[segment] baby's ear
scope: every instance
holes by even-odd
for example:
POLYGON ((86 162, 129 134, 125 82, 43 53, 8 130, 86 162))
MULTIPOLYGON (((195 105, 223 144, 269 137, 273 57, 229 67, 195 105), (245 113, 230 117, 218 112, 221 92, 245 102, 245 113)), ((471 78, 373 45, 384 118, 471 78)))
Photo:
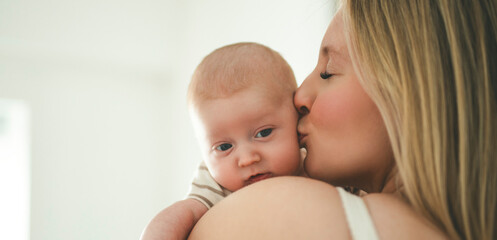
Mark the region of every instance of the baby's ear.
POLYGON ((304 160, 307 154, 307 150, 304 148, 300 148, 300 154, 301 160, 304 160))

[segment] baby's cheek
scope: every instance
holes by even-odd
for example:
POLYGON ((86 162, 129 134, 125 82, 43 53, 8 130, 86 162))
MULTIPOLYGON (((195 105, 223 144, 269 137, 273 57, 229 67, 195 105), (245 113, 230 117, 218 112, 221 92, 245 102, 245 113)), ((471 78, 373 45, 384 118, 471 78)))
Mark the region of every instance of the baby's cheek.
POLYGON ((273 159, 278 160, 275 161, 273 166, 275 170, 280 171, 280 175, 293 175, 297 170, 300 165, 300 152, 298 142, 296 138, 296 133, 293 138, 288 138, 283 141, 280 141, 277 147, 275 147, 274 152, 273 159))

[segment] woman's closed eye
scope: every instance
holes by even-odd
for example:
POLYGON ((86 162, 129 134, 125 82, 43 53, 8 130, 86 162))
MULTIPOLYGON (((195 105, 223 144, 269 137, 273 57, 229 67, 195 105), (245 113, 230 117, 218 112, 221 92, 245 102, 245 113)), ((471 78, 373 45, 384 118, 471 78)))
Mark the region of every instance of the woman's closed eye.
POLYGON ((216 150, 222 151, 226 151, 230 149, 231 147, 232 149, 232 144, 226 143, 225 143, 218 145, 216 148, 216 150))
POLYGON ((272 128, 268 128, 263 130, 262 130, 257 133, 256 138, 263 138, 269 136, 272 132, 273 129, 272 128))
POLYGON ((325 71, 325 72, 320 73, 320 77, 323 79, 327 79, 333 76, 333 74, 331 74, 325 71))

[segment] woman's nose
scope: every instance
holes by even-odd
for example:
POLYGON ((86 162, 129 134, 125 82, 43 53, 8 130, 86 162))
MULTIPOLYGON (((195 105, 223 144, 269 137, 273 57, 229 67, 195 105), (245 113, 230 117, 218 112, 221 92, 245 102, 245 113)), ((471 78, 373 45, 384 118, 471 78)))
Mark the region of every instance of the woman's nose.
POLYGON ((260 155, 257 151, 253 150, 248 150, 243 152, 242 152, 239 157, 238 164, 239 167, 245 167, 249 166, 253 164, 261 161, 261 157, 260 155))
POLYGON ((310 111, 315 98, 315 94, 313 91, 312 85, 309 75, 304 81, 301 85, 297 90, 294 96, 294 104, 297 110, 300 114, 302 116, 303 116, 309 113, 310 111))

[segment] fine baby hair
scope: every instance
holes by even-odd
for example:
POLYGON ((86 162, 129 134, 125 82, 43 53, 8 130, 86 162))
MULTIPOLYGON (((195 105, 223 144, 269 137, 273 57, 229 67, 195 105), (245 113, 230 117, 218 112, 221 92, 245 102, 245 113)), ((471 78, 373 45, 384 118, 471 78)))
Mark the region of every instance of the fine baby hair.
POLYGON ((242 42, 225 46, 217 49, 205 57, 197 67, 193 75, 189 86, 187 95, 188 105, 192 107, 205 100, 227 97, 243 89, 250 87, 257 87, 262 90, 272 91, 268 94, 278 99, 286 97, 294 92, 297 86, 293 72, 288 63, 283 59, 279 53, 261 44, 249 42, 242 42), (267 74, 271 74, 274 81, 265 81, 266 78, 260 77, 267 74))

